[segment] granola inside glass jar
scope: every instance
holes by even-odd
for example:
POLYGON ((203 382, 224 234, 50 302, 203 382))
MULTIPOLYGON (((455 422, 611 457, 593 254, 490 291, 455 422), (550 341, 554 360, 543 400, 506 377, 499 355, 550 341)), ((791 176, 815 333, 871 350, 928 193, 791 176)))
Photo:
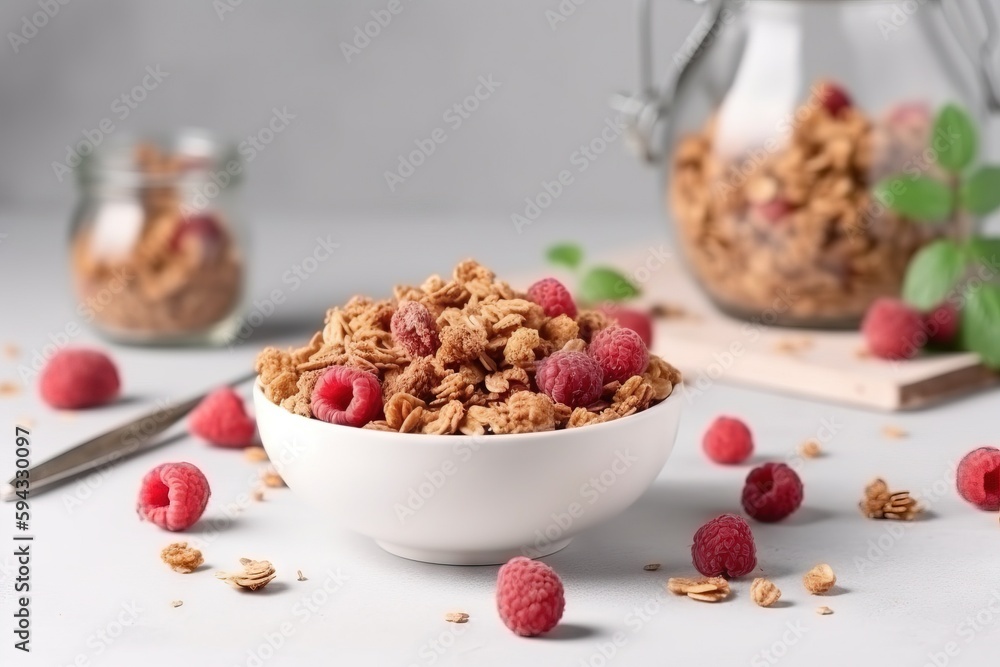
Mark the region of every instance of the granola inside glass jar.
POLYGON ((233 147, 221 144, 206 131, 188 130, 167 137, 140 141, 126 140, 114 141, 88 157, 79 168, 81 200, 74 217, 71 239, 71 267, 74 289, 80 303, 78 312, 100 332, 115 341, 140 344, 221 343, 229 339, 236 325, 244 289, 244 248, 232 201, 244 166, 233 147))
MULTIPOLYGON (((960 33, 943 3, 927 0, 902 26, 891 22, 893 5, 879 0, 723 0, 708 5, 706 19, 675 59, 679 74, 664 93, 651 84, 652 59, 648 31, 639 48, 644 55, 643 94, 617 100, 646 159, 663 162, 664 195, 683 257, 699 285, 721 310, 736 317, 781 325, 838 328, 854 327, 875 298, 899 295, 908 262, 921 247, 942 236, 960 236, 971 224, 960 203, 959 172, 967 174, 979 164, 978 136, 954 131, 953 114, 983 125, 987 110, 1000 107, 985 54, 997 40, 960 33), (943 158, 963 152, 961 164, 943 158)), ((643 31, 651 29, 649 1, 639 3, 643 31)))

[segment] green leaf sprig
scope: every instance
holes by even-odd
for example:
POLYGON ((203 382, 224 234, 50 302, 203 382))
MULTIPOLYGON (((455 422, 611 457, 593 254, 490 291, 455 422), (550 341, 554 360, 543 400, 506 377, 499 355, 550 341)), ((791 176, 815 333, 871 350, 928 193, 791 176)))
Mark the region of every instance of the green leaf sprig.
MULTIPOLYGON (((960 315, 958 347, 978 354, 985 365, 1000 370, 1000 239, 977 236, 974 226, 959 229, 960 239, 940 239, 922 248, 909 262, 903 285, 903 299, 916 308, 926 311, 944 304, 951 305, 960 315)), ((978 134, 975 124, 967 112, 956 105, 945 105, 937 115, 931 136, 931 147, 936 155, 936 164, 945 172, 947 180, 921 174, 894 175, 875 185, 874 194, 879 201, 902 217, 920 223, 941 223, 957 221, 962 217, 984 216, 1000 208, 1000 166, 990 165, 972 166, 977 154, 978 134)))
POLYGON ((551 264, 567 268, 578 274, 578 297, 583 302, 589 304, 612 301, 619 302, 634 298, 640 294, 640 290, 623 274, 615 268, 607 266, 593 266, 580 274, 584 253, 580 246, 570 243, 560 243, 549 248, 545 255, 551 264))

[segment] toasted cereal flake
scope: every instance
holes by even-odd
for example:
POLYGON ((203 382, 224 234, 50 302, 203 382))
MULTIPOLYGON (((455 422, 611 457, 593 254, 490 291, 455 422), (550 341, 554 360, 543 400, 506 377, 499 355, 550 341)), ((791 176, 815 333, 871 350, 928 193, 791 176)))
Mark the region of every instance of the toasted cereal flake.
POLYGON ((11 343, 7 343, 3 345, 3 355, 8 359, 14 359, 18 357, 20 353, 20 348, 15 344, 11 343))
POLYGON ((676 577, 668 579, 667 586, 668 590, 677 595, 684 595, 695 600, 707 602, 715 602, 725 599, 730 594, 730 587, 728 581, 721 577, 680 578, 676 577))
POLYGON ((882 429, 882 435, 890 439, 902 439, 908 437, 909 435, 908 431, 896 425, 885 425, 882 429))
POLYGON ((661 565, 660 563, 649 563, 642 568, 646 571, 656 571, 660 569, 661 565))
POLYGON ((181 606, 184 604, 183 601, 179 600, 175 600, 170 603, 173 608, 176 608, 181 606))
POLYGON ((0 384, 0 397, 9 397, 17 395, 21 393, 21 386, 15 382, 9 381, 2 381, 0 384))
POLYGON ((800 445, 798 450, 800 455, 806 458, 817 458, 821 456, 823 452, 819 443, 814 440, 808 440, 800 445))
POLYGON ((450 612, 445 614, 445 619, 447 622, 463 624, 461 623, 467 623, 469 619, 469 614, 462 612, 450 612))
POLYGON ((877 478, 870 483, 865 489, 865 496, 859 504, 859 508, 864 515, 872 519, 907 520, 913 520, 922 513, 923 509, 916 500, 909 495, 908 491, 890 491, 888 486, 884 480, 877 478))
POLYGON ((260 473, 261 480, 265 487, 276 488, 285 486, 285 482, 279 474, 274 466, 269 465, 262 468, 260 473))
POLYGON ((820 606, 816 608, 816 613, 820 615, 830 615, 834 613, 830 607, 826 606, 820 606))
POLYGON ((230 573, 224 572, 217 572, 215 576, 237 588, 244 588, 252 591, 262 588, 276 577, 275 569, 269 561, 258 561, 241 557, 240 562, 243 567, 243 571, 230 573))
POLYGON ((244 458, 248 461, 256 463, 266 461, 268 460, 268 455, 262 446, 249 446, 244 449, 244 458))
POLYGON ((304 575, 301 570, 297 570, 297 581, 305 581, 308 579, 304 575))

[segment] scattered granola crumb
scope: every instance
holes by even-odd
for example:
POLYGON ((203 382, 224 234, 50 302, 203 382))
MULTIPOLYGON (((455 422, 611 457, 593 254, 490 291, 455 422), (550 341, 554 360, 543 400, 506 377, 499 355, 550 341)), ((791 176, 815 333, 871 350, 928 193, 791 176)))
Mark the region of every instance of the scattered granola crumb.
POLYGON ((807 337, 797 337, 793 338, 783 338, 776 342, 774 346, 775 351, 780 353, 793 355, 798 354, 812 347, 813 343, 812 339, 807 337))
POLYGON ((816 608, 816 613, 820 615, 830 615, 834 613, 830 607, 826 606, 821 606, 816 608))
POLYGON ((173 608, 175 608, 179 607, 183 605, 183 601, 181 600, 175 600, 170 603, 173 608))
POLYGON ((799 450, 800 455, 806 458, 819 458, 823 453, 820 444, 814 440, 808 440, 800 445, 799 450))
POLYGON ((660 569, 661 565, 660 563, 652 563, 645 565, 643 569, 646 571, 656 571, 660 569))
POLYGON ((923 509, 907 491, 898 491, 890 492, 885 480, 878 478, 865 487, 865 497, 859 504, 862 513, 869 518, 874 519, 903 520, 912 520, 922 513, 923 509))
POLYGON ((308 579, 304 575, 301 570, 297 570, 297 581, 305 581, 308 579))
POLYGON ((460 624, 467 623, 470 617, 469 614, 462 612, 450 612, 445 614, 445 619, 447 622, 456 623, 460 624))
POLYGON ((770 581, 764 578, 755 578, 751 584, 750 589, 750 593, 753 600, 756 604, 762 607, 769 607, 779 600, 781 593, 777 586, 770 581))
POLYGON ((836 578, 834 570, 826 563, 817 565, 804 575, 803 582, 806 589, 813 595, 819 595, 827 592, 836 584, 836 578))
POLYGON ((216 578, 223 580, 237 588, 243 588, 253 591, 262 588, 275 578, 276 574, 275 569, 269 561, 257 561, 241 557, 240 562, 244 569, 242 572, 216 572, 216 578))
POLYGON ((871 351, 865 346, 863 345, 856 348, 854 352, 854 357, 861 359, 871 359, 872 355, 871 351))
POLYGON ((908 431, 900 427, 893 425, 887 425, 882 428, 882 434, 886 437, 892 439, 902 439, 908 437, 909 435, 908 431))
POLYGON ((187 542, 171 543, 161 551, 161 559, 175 571, 183 574, 187 574, 195 571, 198 567, 204 563, 204 559, 202 553, 197 549, 188 547, 187 542))
POLYGON ((267 466, 261 469, 261 480, 266 487, 275 488, 286 486, 284 481, 273 466, 267 466))
POLYGON ((264 501, 265 495, 262 489, 258 487, 254 489, 251 493, 252 499, 258 502, 264 501))
POLYGON ((677 305, 664 302, 660 302, 651 306, 650 310, 650 314, 655 318, 671 319, 676 318, 682 318, 690 315, 684 307, 677 305))
POLYGON ((725 599, 731 593, 728 581, 721 577, 679 578, 681 577, 668 578, 667 587, 670 592, 679 595, 684 595, 695 600, 709 602, 715 602, 725 599))
POLYGON ((21 387, 16 382, 8 381, 2 381, 0 384, 0 397, 9 397, 17 395, 21 392, 21 387))
POLYGON ((3 345, 3 355, 8 359, 13 359, 17 358, 20 354, 20 348, 15 344, 11 343, 7 343, 3 345))
POLYGON ((269 457, 263 447, 259 446, 249 446, 244 449, 244 456, 247 461, 256 463, 267 461, 269 457))

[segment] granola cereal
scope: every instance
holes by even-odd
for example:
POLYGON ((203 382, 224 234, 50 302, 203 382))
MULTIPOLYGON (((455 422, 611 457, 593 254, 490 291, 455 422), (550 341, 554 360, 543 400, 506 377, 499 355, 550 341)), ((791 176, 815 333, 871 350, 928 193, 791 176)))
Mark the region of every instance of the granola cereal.
POLYGON ((230 583, 233 587, 246 589, 254 591, 264 587, 276 577, 275 569, 269 561, 257 561, 241 557, 240 562, 244 570, 240 572, 217 572, 215 576, 219 579, 230 583))
POLYGON ((751 598, 758 606, 765 607, 769 607, 775 604, 781 598, 781 592, 775 584, 767 579, 763 578, 755 578, 751 584, 750 589, 751 598))
POLYGON ((469 614, 462 612, 450 612, 445 614, 445 621, 447 622, 456 623, 460 624, 467 623, 470 617, 469 614))
MULTIPOLYGON (((907 264, 916 250, 946 232, 940 227, 913 223, 890 210, 873 195, 873 187, 885 178, 904 169, 920 158, 932 130, 932 116, 915 114, 916 126, 904 126, 892 112, 876 119, 855 105, 830 110, 823 102, 824 90, 832 84, 820 82, 792 116, 795 120, 760 146, 743 147, 731 127, 720 127, 721 114, 713 114, 703 127, 680 138, 673 155, 668 186, 668 202, 678 226, 681 246, 696 277, 715 302, 727 312, 748 318, 769 312, 781 324, 855 325, 875 297, 898 295, 907 264)), ((929 174, 940 169, 932 164, 927 167, 929 174)))
POLYGON ((830 607, 824 605, 816 608, 816 613, 820 615, 830 615, 834 613, 830 607))
MULTIPOLYGON (((538 305, 471 259, 460 263, 449 278, 432 275, 419 286, 397 285, 390 300, 375 300, 358 296, 326 313, 323 326, 304 347, 285 350, 269 347, 260 352, 255 363, 263 393, 270 401, 295 414, 312 418, 311 396, 318 379, 332 366, 351 366, 372 373, 380 382, 383 414, 364 425, 365 429, 405 433, 478 435, 535 432, 578 427, 627 417, 667 398, 682 379, 678 370, 652 353, 644 371, 621 382, 607 383, 597 403, 575 409, 556 402, 536 389, 535 375, 538 364, 558 350, 586 351, 592 335, 613 323, 601 312, 581 310, 574 319, 564 314, 549 318, 538 305), (426 346, 403 345, 392 331, 392 320, 399 303, 421 303, 433 320, 434 331, 425 331, 426 346)), ((420 326, 432 326, 425 317, 420 326)))
POLYGON ((204 559, 202 553, 197 549, 189 547, 187 542, 171 543, 161 551, 161 559, 176 572, 186 574, 194 572, 198 567, 204 563, 204 559))
POLYGON ((820 595, 829 591, 836 583, 836 576, 832 568, 827 564, 819 564, 814 567, 804 575, 803 582, 806 589, 813 595, 820 595))
POLYGON ((721 577, 680 578, 676 577, 668 579, 667 586, 668 590, 677 595, 684 595, 695 600, 707 602, 716 602, 727 598, 731 592, 728 581, 721 577))
POLYGON ((890 491, 888 485, 884 480, 877 478, 870 483, 865 489, 865 496, 859 504, 862 513, 869 518, 874 519, 905 520, 913 520, 922 513, 923 509, 907 491, 890 491))
POLYGON ((806 458, 817 458, 823 454, 822 449, 820 444, 814 440, 808 440, 800 445, 798 450, 800 455, 806 458))

